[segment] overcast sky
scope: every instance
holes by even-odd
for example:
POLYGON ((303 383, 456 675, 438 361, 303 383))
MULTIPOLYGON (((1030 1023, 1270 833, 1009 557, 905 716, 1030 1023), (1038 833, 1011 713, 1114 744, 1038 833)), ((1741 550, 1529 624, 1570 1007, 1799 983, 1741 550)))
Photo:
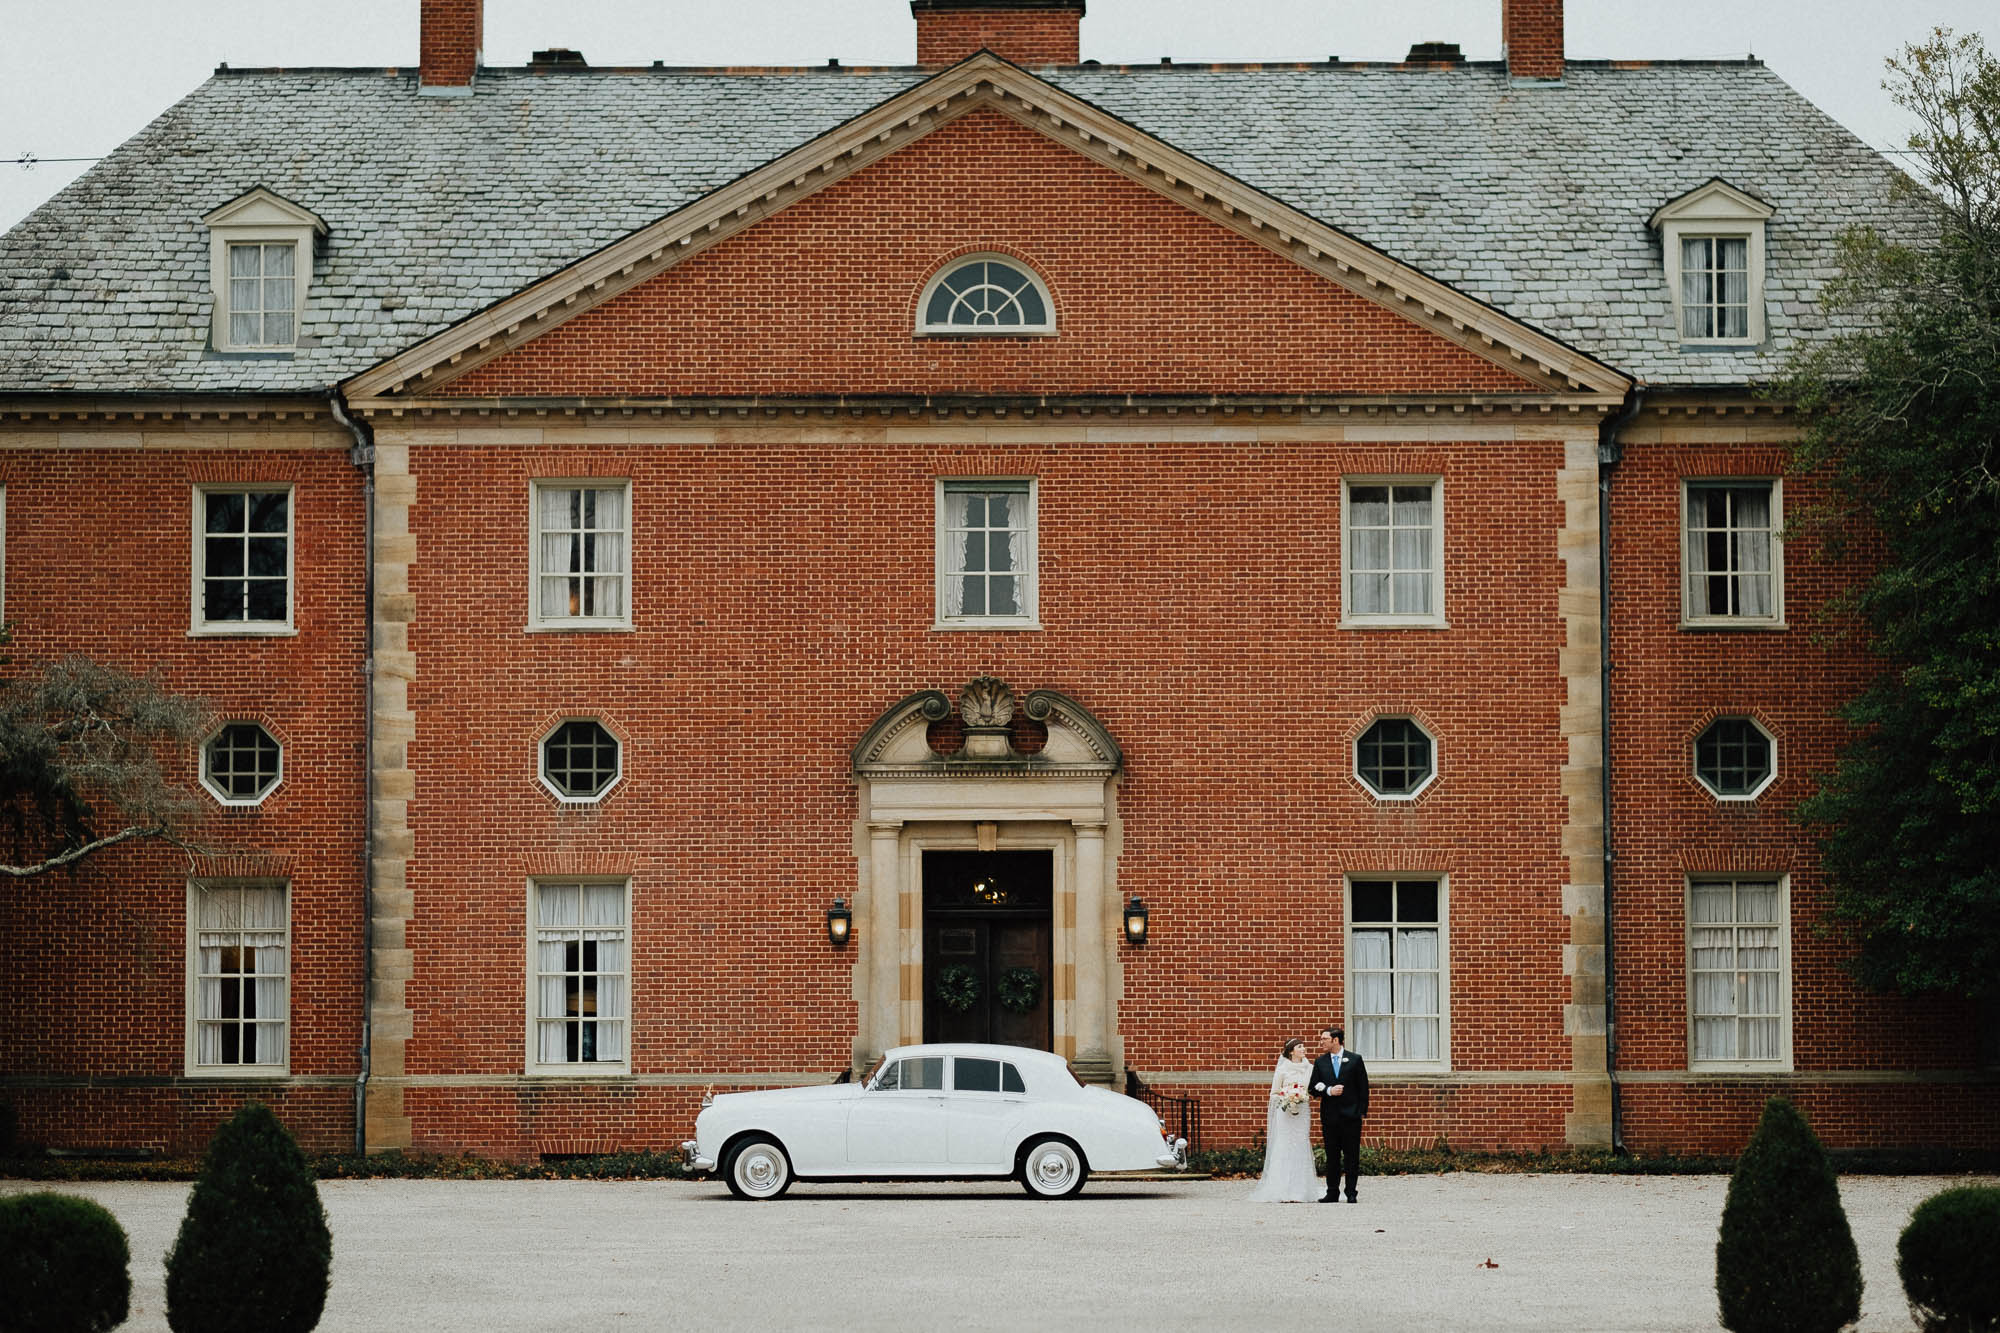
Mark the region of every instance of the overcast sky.
MULTIPOLYGON (((417 54, 418 0, 341 0, 337 3, 279 4, 272 0, 0 0, 0 230, 10 227, 90 165, 57 159, 102 157, 205 79, 216 66, 413 66, 417 54), (30 155, 39 160, 31 169, 7 161, 30 155)), ((1633 59, 1756 57, 1875 147, 1900 149, 1908 132, 1907 120, 1880 89, 1883 59, 1941 24, 2000 43, 2000 9, 1992 0, 1677 0, 1568 0, 1567 47, 1575 57, 1633 59)), ((522 65, 535 48, 578 48, 593 64, 785 65, 906 64, 914 60, 914 24, 905 0, 487 0, 485 59, 491 65, 522 65)), ((1109 63, 1240 61, 1395 60, 1419 40, 1457 41, 1472 60, 1498 58, 1500 0, 1090 0, 1082 28, 1082 54, 1109 63)))

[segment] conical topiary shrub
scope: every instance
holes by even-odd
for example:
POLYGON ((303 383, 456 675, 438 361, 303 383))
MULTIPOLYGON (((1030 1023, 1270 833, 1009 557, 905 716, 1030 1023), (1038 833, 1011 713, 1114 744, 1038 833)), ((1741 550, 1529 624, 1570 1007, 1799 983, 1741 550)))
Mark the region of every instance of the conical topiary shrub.
POLYGON ((1926 1333, 1993 1333, 2000 1328, 2000 1187, 1964 1186, 1946 1190, 1919 1203, 1899 1240, 1897 1267, 1915 1320, 1926 1333))
POLYGON ((327 1296, 332 1242, 315 1182, 295 1141, 268 1108, 252 1101, 220 1127, 210 1143, 175 1244, 166 1257, 167 1322, 176 1333, 305 1333, 317 1325, 327 1296))
POLYGON ((1839 1197, 1836 1179, 1822 1147, 1802 1115, 1783 1097, 1769 1100, 1756 1130, 1738 1162, 1727 1192, 1716 1253, 1716 1285, 1722 1325, 1738 1333, 1831 1333, 1858 1319, 1863 1285, 1857 1249, 1839 1197))
POLYGON ((0 1200, 0 1333, 101 1333, 126 1321, 130 1294, 128 1239, 110 1212, 88 1199, 54 1193, 31 1193, 0 1200))

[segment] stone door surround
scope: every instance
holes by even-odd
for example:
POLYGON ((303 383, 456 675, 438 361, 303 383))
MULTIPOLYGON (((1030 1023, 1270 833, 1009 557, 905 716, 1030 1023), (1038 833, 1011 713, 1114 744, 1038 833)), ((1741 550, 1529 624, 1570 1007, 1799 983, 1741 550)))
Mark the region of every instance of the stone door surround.
POLYGON ((1011 736, 1017 702, 1010 686, 992 676, 968 682, 955 701, 936 689, 915 692, 884 711, 851 752, 858 799, 855 847, 858 867, 853 993, 859 1010, 853 1061, 864 1069, 887 1047, 922 1040, 922 851, 942 848, 1051 850, 1054 873, 1054 975, 1051 988, 1055 1046, 1087 1081, 1111 1082, 1122 1073, 1122 1049, 1117 1034, 1118 993, 1116 851, 1120 841, 1114 787, 1123 756, 1108 732, 1079 702, 1053 690, 1034 690, 1019 702, 1026 717, 1046 728, 1046 744, 1030 754, 1017 750, 1011 736), (937 754, 928 741, 929 728, 957 711, 965 743, 952 755, 937 754))

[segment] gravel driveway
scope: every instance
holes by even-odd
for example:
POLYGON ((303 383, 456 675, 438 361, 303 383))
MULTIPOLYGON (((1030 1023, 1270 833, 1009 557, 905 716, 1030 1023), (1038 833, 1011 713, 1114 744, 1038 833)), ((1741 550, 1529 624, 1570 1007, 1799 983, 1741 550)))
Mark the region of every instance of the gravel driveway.
MULTIPOLYGON (((630 1330, 696 1328, 1268 1328, 1322 1331, 1428 1329, 1713 1330, 1713 1250, 1727 1178, 1467 1174, 1363 1179, 1361 1205, 1250 1205, 1248 1181, 1093 1182, 1075 1200, 1042 1203, 1010 1185, 802 1185, 777 1203, 738 1204, 718 1185, 693 1183, 332 1181, 321 1186, 335 1237, 335 1264, 324 1330, 630 1330)), ((1912 1329, 1894 1269, 1894 1241, 1917 1201, 1958 1180, 1848 1176, 1840 1184, 1865 1267, 1863 1330, 1912 1329)), ((186 1185, 116 1183, 54 1186, 104 1203, 127 1228, 133 1251, 133 1330, 165 1330, 161 1258, 185 1209, 186 1185)), ((0 1194, 45 1187, 0 1180, 0 1194)))

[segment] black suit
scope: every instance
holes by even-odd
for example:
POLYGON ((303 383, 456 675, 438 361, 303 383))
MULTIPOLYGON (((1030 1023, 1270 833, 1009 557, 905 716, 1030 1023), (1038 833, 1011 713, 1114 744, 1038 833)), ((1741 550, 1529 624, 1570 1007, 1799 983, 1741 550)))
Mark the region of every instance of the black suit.
POLYGON ((1319 1099, 1321 1127, 1326 1154, 1327 1199, 1337 1198, 1339 1178, 1344 1174, 1347 1198, 1354 1200, 1357 1196, 1360 1139, 1369 1099, 1367 1072, 1361 1057, 1349 1049, 1341 1051, 1337 1073, 1332 1054, 1321 1054, 1315 1061, 1311 1077, 1312 1095, 1319 1099), (1326 1092, 1337 1085, 1343 1089, 1337 1097, 1326 1092))

